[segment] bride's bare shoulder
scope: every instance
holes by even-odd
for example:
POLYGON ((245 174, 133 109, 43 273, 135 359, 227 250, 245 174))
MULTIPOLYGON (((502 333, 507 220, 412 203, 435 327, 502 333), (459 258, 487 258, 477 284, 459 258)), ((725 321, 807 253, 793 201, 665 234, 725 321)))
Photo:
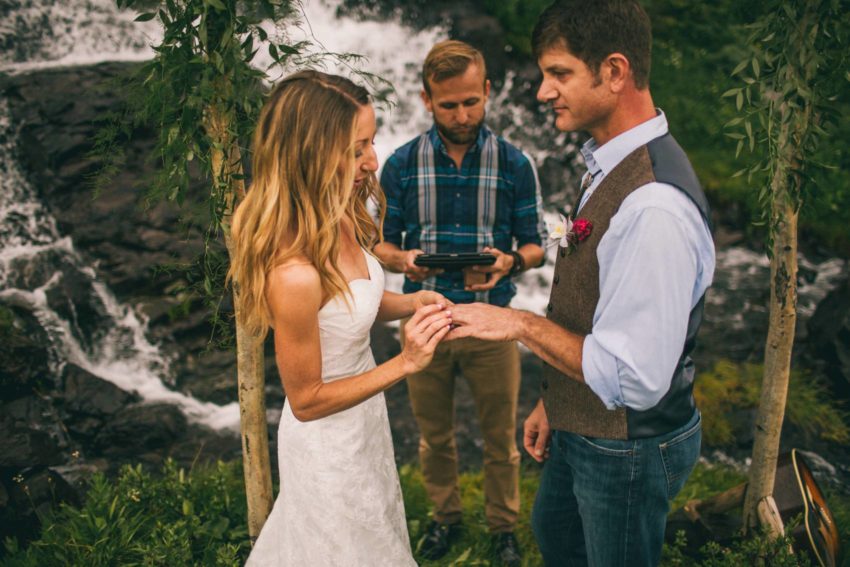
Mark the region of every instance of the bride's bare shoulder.
POLYGON ((321 282, 319 273, 313 265, 305 257, 293 257, 274 267, 268 275, 267 284, 267 293, 271 303, 296 301, 309 303, 321 301, 322 293, 321 282))

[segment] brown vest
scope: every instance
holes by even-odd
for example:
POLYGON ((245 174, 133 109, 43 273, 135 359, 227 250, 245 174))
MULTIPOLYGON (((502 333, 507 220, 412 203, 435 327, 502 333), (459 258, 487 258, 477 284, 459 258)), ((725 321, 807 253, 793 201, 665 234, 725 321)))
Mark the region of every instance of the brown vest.
MULTIPOLYGON (((655 181, 669 183, 682 190, 693 199, 705 219, 709 218, 707 203, 684 153, 668 134, 632 152, 609 173, 595 190, 581 209, 578 217, 592 221, 592 233, 568 253, 563 247, 558 250, 547 318, 574 333, 583 336, 591 334, 593 318, 599 298, 599 267, 597 257, 597 247, 622 203, 637 188, 655 181), (657 178, 654 163, 665 162, 661 169, 674 172, 657 178)), ((662 434, 684 424, 693 414, 695 408, 692 395, 693 367, 689 357, 702 316, 702 300, 692 312, 685 349, 667 395, 659 404, 659 415, 622 408, 609 410, 589 387, 564 375, 553 367, 544 364, 542 387, 543 399, 550 427, 555 430, 569 431, 590 437, 624 439, 662 434)))

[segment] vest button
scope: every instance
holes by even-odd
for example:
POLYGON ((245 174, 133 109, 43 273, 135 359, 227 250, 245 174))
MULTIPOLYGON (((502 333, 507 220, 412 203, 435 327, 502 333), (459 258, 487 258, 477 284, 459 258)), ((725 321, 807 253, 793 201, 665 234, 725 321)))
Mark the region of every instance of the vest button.
POLYGON ((553 310, 553 306, 550 302, 547 306, 547 312, 551 312, 553 310))
POLYGON ((561 247, 560 250, 560 255, 563 259, 566 255, 566 247, 561 247))
POLYGON ((559 283, 559 275, 556 274, 553 281, 553 284, 556 285, 559 283))
POLYGON ((541 386, 543 390, 547 390, 548 388, 548 380, 544 379, 543 379, 541 383, 541 386))

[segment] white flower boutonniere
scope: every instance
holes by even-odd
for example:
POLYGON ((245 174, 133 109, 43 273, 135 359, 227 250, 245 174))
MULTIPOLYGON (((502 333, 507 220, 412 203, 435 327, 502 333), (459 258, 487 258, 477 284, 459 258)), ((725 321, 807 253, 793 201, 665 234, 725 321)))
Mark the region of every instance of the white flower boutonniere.
POLYGON ((560 222, 554 223, 549 223, 548 227, 550 240, 549 247, 558 242, 560 247, 568 247, 570 243, 569 237, 572 230, 572 221, 570 218, 559 215, 560 222))

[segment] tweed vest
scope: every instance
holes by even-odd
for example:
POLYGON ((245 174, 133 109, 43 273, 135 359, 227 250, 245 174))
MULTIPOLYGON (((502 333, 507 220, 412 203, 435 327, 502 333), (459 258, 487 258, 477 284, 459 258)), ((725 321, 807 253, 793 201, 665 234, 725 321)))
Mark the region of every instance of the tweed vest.
MULTIPOLYGON (((547 318, 574 333, 585 336, 591 333, 594 313, 599 299, 600 289, 597 247, 625 198, 638 188, 652 182, 669 184, 684 192, 695 203, 704 219, 709 222, 710 214, 708 203, 685 153, 671 135, 666 134, 633 151, 606 176, 582 207, 579 217, 592 221, 592 233, 569 254, 561 247, 557 256, 547 318)), ((589 387, 564 375, 551 366, 544 364, 542 395, 550 427, 555 430, 569 431, 590 437, 614 439, 629 439, 651 437, 669 432, 685 424, 693 415, 695 408, 693 393, 694 367, 690 357, 702 318, 704 295, 690 313, 686 339, 681 356, 674 371, 669 389, 656 406, 645 411, 639 411, 624 407, 609 411, 589 387)))

